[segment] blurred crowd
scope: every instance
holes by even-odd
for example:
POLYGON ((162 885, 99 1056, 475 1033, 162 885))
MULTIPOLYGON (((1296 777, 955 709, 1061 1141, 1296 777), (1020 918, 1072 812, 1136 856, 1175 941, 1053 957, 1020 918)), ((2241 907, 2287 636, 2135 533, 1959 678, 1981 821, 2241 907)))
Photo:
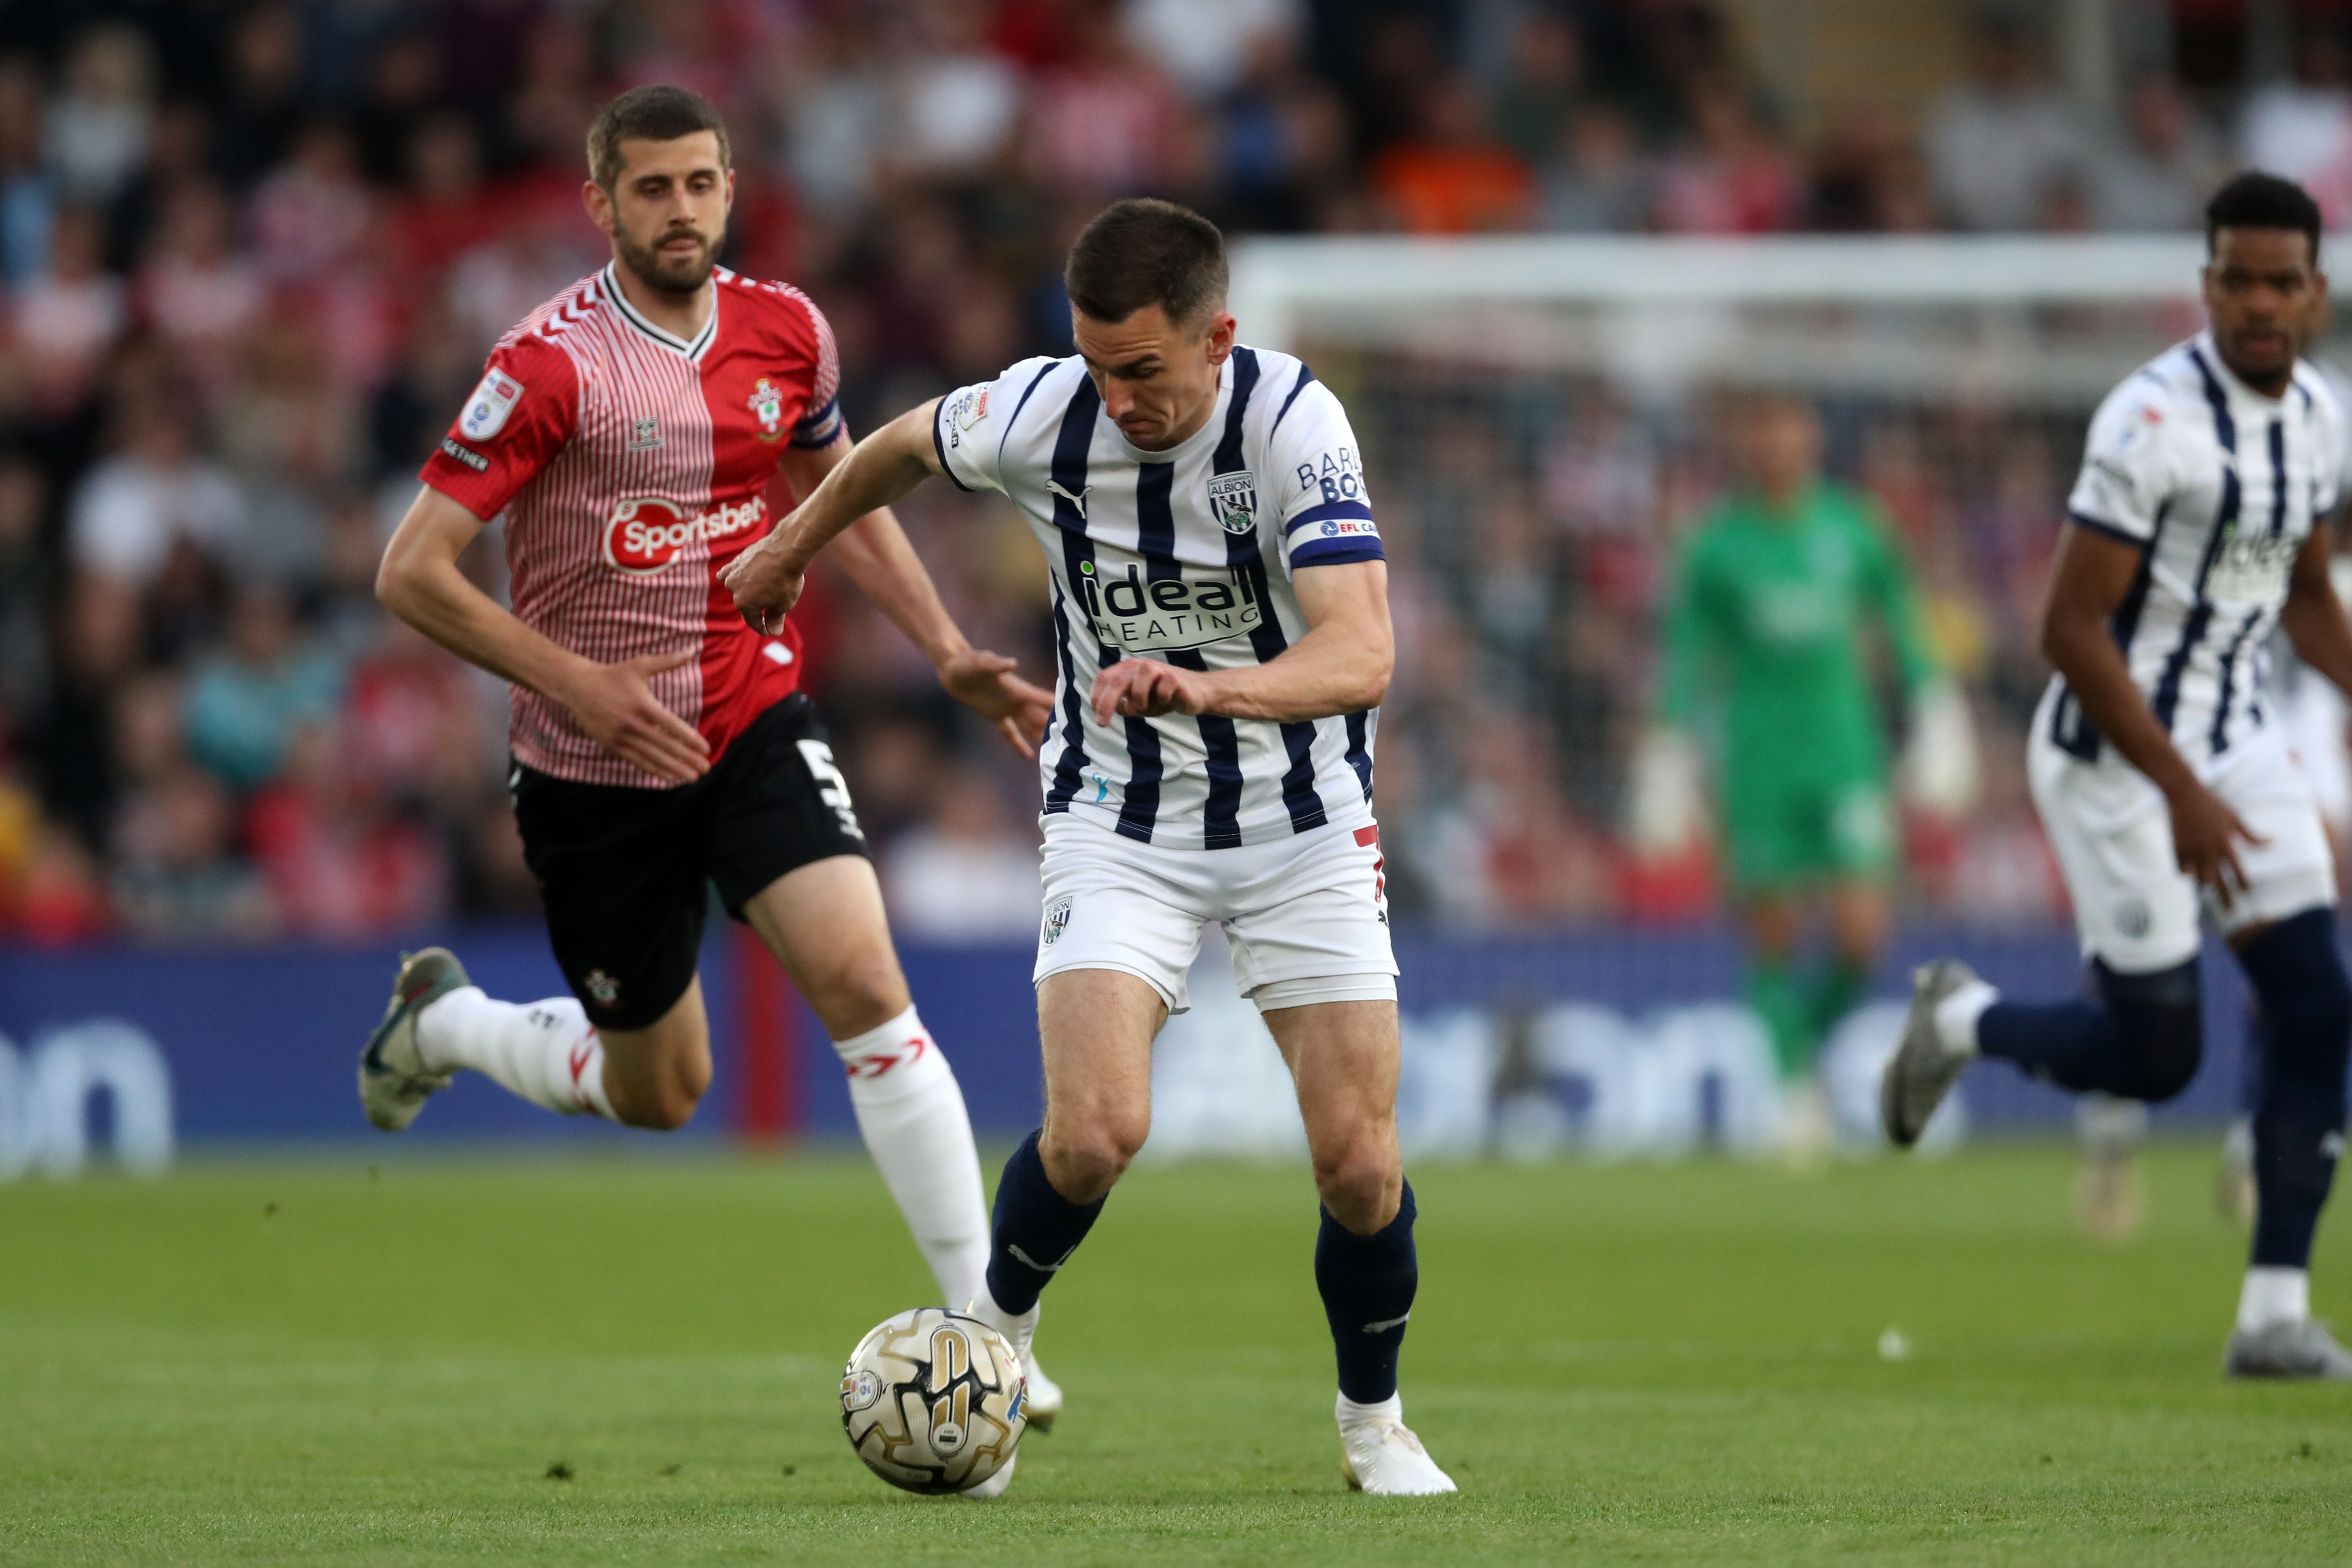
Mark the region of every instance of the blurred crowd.
MULTIPOLYGON (((0 0, 0 933, 36 941, 363 936, 537 907, 503 798, 503 691, 378 612, 370 587, 385 533, 497 334, 604 257, 579 204, 583 132, 604 97, 642 81, 688 84, 728 111, 740 183, 728 264, 807 287, 836 328, 855 427, 1067 339, 1057 264, 1074 231, 1108 196, 1158 192, 1194 203, 1235 232, 2179 230, 2226 169, 2246 160, 2309 178, 2336 211, 2352 210, 2352 94, 2341 34, 2307 29, 2290 79, 2221 97, 2147 75, 2102 119, 2054 89, 2031 28, 1989 17, 1955 86, 1911 126, 1871 110, 1799 116, 1762 89, 1710 0, 0 0)), ((1609 831, 1665 544, 1717 484, 1704 409, 1634 414, 1598 387, 1543 387, 1433 388, 1438 417, 1395 419, 1410 395, 1362 413, 1400 559, 1405 659, 1381 751, 1382 809, 1408 844, 1400 906, 1472 924, 1705 913, 1707 868, 1628 865, 1609 831), (1469 881, 1412 873, 1442 862, 1484 868, 1469 881), (1516 400, 1507 426, 1487 419, 1484 395, 1516 400)), ((938 695, 928 668, 849 589, 825 582, 803 612, 816 674, 902 927, 929 936, 1017 935, 1035 918, 1030 777, 938 695)), ((1836 421, 1841 467, 1884 499, 1928 575, 1950 650, 1994 708, 2025 703, 2038 682, 2023 622, 2075 439, 2069 430, 1932 410, 1836 421)), ((982 499, 923 493, 904 515, 972 634, 1045 670, 1040 564, 1014 520, 982 499)), ((1920 897, 1968 913, 2049 909, 2040 852, 1996 754, 1983 827, 1920 835, 1920 897)), ((495 593, 504 572, 493 528, 467 565, 495 593)))

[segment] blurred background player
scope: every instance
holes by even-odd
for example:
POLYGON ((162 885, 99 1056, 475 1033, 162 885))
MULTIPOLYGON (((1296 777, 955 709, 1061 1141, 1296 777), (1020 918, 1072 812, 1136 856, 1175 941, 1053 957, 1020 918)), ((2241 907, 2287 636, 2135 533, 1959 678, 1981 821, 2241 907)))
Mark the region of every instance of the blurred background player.
POLYGON ((1769 1030, 1784 1094, 1787 1151, 1801 1161, 1825 1150, 1832 1124, 1814 1064, 1822 1041, 1855 1004, 1875 970, 1890 924, 1885 887, 1901 849, 1867 635, 1883 632, 1911 709, 1915 739, 1906 769, 1923 802, 1957 814, 1974 794, 1976 763, 1963 698, 1938 673, 1924 635, 1911 570, 1874 505, 1822 475, 1822 430, 1811 402, 1790 393, 1762 392, 1741 398, 1731 413, 1742 484, 1701 520, 1681 554, 1665 628, 1664 670, 1656 723, 1637 759, 1629 794, 1635 843, 1655 853, 1678 849, 1697 828, 1699 736, 1720 707, 1717 789, 1733 890, 1748 945, 1748 999, 1769 1030), (1803 973, 1797 955, 1810 900, 1827 904, 1831 951, 1816 972, 1803 973))
POLYGON ((2200 907, 2229 942, 2251 982, 2264 1034, 2252 1131, 2258 1204, 2251 1257, 2223 1364, 2231 1376, 2352 1379, 2352 1355, 2309 1313, 2309 1252, 2342 1149, 2352 989, 2336 939, 2336 871, 2308 779, 2261 692, 2264 641, 2280 627, 2311 672, 2352 691, 2352 635, 2331 580, 2330 515, 2341 501, 2346 414, 2326 378, 2300 359, 2326 312, 2319 207, 2298 184, 2250 172, 2227 183, 2208 205, 2207 330, 2142 368, 2112 392, 2094 420, 2045 608, 2044 647, 2056 672, 2036 716, 2028 760, 2033 794, 2069 886, 2096 998, 2057 1003, 2009 1002, 1955 959, 1921 967, 1904 1038, 1884 1077, 1883 1113, 1892 1140, 1907 1146, 1969 1061, 1982 1053, 2063 1088, 2161 1103, 2188 1087, 2202 1054, 2200 907))
MULTIPOLYGON (((782 963, 836 1043, 862 1134, 949 1302, 977 1291, 988 1248, 981 1172, 960 1086, 908 997, 848 790, 800 679, 797 633, 753 636, 715 580, 719 570, 767 531, 765 494, 777 472, 804 495, 848 452, 831 329, 804 294, 714 268, 733 193, 726 132, 716 110, 684 89, 648 86, 607 103, 589 133, 588 210, 612 240, 613 263, 542 307, 499 342, 486 375, 423 472, 425 484, 384 553, 378 591, 394 612, 457 654, 512 683, 513 805, 571 997, 520 1004, 488 998, 441 947, 409 956, 360 1065, 360 1095, 376 1126, 400 1132, 457 1070, 473 1069, 548 1110, 664 1130, 685 1124, 711 1080, 709 1030, 697 970, 709 883, 782 963), (457 561, 484 523, 504 512, 514 581, 511 614, 467 580, 457 561)), ((1012 675, 1012 661, 970 649, 887 511, 857 518, 845 559, 850 572, 932 660, 947 690, 995 721, 1016 747, 1042 730, 1046 695, 1012 675)), ((1032 1392, 1049 1421, 1059 1395, 1040 1378, 1032 1392)))

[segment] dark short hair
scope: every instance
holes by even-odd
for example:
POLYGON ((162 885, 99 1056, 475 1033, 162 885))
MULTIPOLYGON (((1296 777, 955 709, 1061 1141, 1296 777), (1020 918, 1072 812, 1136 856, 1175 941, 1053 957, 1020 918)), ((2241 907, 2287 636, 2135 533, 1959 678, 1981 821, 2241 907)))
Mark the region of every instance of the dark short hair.
POLYGON ((629 89, 602 107, 586 135, 587 161, 593 183, 610 191, 625 165, 620 144, 629 139, 666 141, 704 131, 714 133, 722 169, 730 165, 730 143, 723 120, 715 107, 692 90, 672 85, 659 84, 629 89))
POLYGON ((2210 256, 2213 253, 2222 228, 2245 228, 2300 231, 2307 236, 2312 260, 2316 263, 2325 222, 2318 204, 2304 187, 2292 180, 2260 171, 2248 171, 2231 177, 2214 194, 2204 210, 2210 256))
POLYGON ((1189 209, 1160 199, 1138 198, 1116 202, 1094 217, 1073 246, 1064 277, 1069 299, 1086 317, 1107 323, 1121 322, 1147 305, 1159 305, 1171 323, 1190 323, 1223 304, 1228 284, 1228 268, 1222 233, 1208 219, 1189 209))

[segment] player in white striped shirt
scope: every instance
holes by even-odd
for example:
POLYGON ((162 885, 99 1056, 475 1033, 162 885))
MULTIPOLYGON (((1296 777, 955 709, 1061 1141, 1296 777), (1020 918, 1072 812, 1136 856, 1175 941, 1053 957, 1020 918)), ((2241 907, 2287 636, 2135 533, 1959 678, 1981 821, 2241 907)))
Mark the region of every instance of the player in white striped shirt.
POLYGON ((2347 419, 2326 381, 2299 358, 2325 318, 2320 211, 2303 189, 2275 176, 2249 172, 2225 184, 2207 209, 2210 257, 2203 277, 2210 329, 2154 361, 2116 388, 2094 419, 2045 613, 2042 644, 2058 672, 2035 719, 2028 766, 2035 800, 2067 882, 2098 997, 2050 1005, 2010 1002, 1953 959, 1920 969, 1909 1024, 1884 1080, 1883 1112, 1893 1140, 1909 1145, 1965 1064, 1981 1052, 2064 1088, 2157 1103, 2187 1088, 2202 1055, 2200 910, 2231 944, 2258 999, 2267 1034, 2253 1133, 2259 1212, 2239 1311, 2223 1358, 2230 1375, 2352 1379, 2352 1357, 2309 1313, 2308 1255, 2343 1145, 2352 987, 2336 944, 2335 871, 2313 793, 2262 690, 2266 636, 2281 627, 2309 670, 2352 692, 2352 633, 2330 580, 2329 515, 2338 507, 2347 419))
POLYGON ((1257 1006, 1293 1070, 1324 1210, 1315 1267, 1337 1351, 1344 1476, 1366 1491, 1419 1495, 1454 1490, 1402 1420, 1395 1366, 1417 1283, 1412 1197, 1396 1143, 1398 1022, 1378 836, 1370 808, 1374 713, 1393 665, 1384 562, 1354 437, 1338 401, 1297 360, 1235 343, 1222 235, 1200 215, 1160 201, 1122 201, 1100 213, 1075 245, 1066 273, 1078 355, 1027 362, 911 412, 866 439, 775 532, 722 575, 756 631, 778 625, 815 552, 854 520, 934 476, 1003 493, 1028 517, 1050 561, 1058 649, 1057 717, 1041 755, 1046 905, 1035 971, 1047 1094, 1046 1123, 1008 1162, 997 1194, 993 1258, 973 1310, 1026 1344, 1040 1291, 1075 1250, 1149 1130, 1150 1045, 1170 1012, 1186 1007, 1185 977, 1207 922, 1226 928, 1241 987, 1257 1006))

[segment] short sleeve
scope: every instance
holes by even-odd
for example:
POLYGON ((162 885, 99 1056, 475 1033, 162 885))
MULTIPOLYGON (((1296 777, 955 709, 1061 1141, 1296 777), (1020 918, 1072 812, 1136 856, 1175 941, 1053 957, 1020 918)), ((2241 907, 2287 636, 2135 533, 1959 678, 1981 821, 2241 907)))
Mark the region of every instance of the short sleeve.
POLYGON ((836 340, 829 323, 814 301, 800 296, 810 318, 814 340, 814 362, 810 393, 802 417, 793 425, 789 439, 792 446, 818 450, 832 445, 842 434, 845 424, 839 405, 840 364, 836 340))
POLYGON ((2323 373, 2318 389, 2314 393, 2315 422, 2325 434, 2326 457, 2315 476, 2313 512, 2315 519, 2324 519, 2331 516, 2344 501, 2347 478, 2352 478, 2352 428, 2348 428, 2343 384, 2323 373))
POLYGON ((566 352, 535 336, 525 335, 503 343, 492 353, 484 376, 421 471, 421 479, 486 520, 494 517, 555 457, 578 428, 579 375, 566 352))
POLYGON ((1369 499, 1359 448, 1339 400, 1319 382, 1302 382, 1278 416, 1269 438, 1276 516, 1282 531, 1286 569, 1384 559, 1384 551, 1369 499))
POLYGON ((2137 545, 2150 542, 2172 486, 2170 447, 2179 435, 2171 427, 2172 414, 2158 382, 2137 375, 2110 394, 2094 417, 2086 441, 2083 466, 2067 505, 2073 523, 2137 545))
POLYGON ((939 461, 947 476, 961 489, 1003 491, 1002 460, 1009 431, 1027 394, 1058 361, 1042 357, 1016 363, 996 380, 962 387, 942 397, 934 414, 934 444, 939 461))

